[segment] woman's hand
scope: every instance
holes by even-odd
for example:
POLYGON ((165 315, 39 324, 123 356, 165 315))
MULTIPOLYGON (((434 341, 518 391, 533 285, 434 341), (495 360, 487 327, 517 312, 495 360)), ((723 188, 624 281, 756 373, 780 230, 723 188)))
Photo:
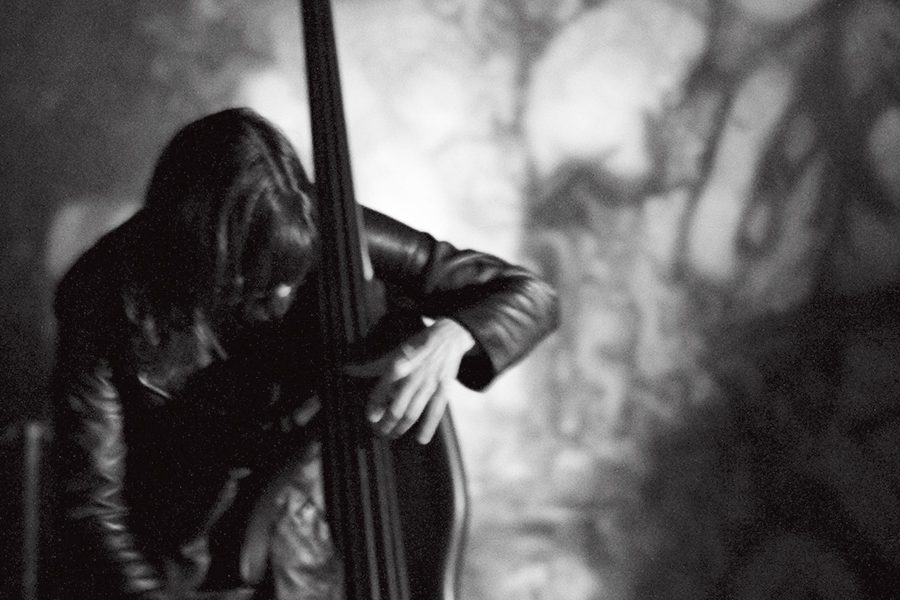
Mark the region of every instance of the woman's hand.
POLYGON ((355 377, 378 378, 371 390, 366 410, 366 416, 376 430, 388 437, 395 438, 407 432, 414 424, 419 423, 416 440, 423 444, 430 442, 446 409, 449 385, 455 380, 463 357, 476 343, 466 329, 451 319, 440 318, 430 326, 416 334, 388 353, 368 362, 348 365, 345 372, 355 377))

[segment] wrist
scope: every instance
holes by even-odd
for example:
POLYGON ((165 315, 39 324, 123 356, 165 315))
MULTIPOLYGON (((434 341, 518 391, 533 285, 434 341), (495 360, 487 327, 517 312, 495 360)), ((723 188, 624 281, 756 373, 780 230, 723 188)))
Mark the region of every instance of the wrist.
POLYGON ((476 341, 469 330, 464 327, 456 321, 449 318, 441 318, 434 323, 433 327, 438 327, 441 336, 456 348, 463 354, 473 349, 476 345, 476 341))

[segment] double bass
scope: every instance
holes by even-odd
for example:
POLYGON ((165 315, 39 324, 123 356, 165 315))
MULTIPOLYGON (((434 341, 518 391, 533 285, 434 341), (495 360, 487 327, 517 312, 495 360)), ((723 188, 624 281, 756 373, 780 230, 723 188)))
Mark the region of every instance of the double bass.
POLYGON ((341 367, 359 356, 372 355, 376 330, 397 330, 378 295, 366 249, 362 212, 355 199, 339 75, 332 11, 329 0, 300 0, 313 145, 314 180, 318 203, 321 243, 319 289, 322 340, 324 344, 318 391, 322 406, 322 462, 327 520, 344 569, 344 592, 347 600, 453 600, 456 594, 466 522, 466 494, 460 453, 449 412, 445 415, 431 443, 421 446, 409 434, 393 441, 375 435, 363 416, 368 389, 360 382, 344 374, 341 367))

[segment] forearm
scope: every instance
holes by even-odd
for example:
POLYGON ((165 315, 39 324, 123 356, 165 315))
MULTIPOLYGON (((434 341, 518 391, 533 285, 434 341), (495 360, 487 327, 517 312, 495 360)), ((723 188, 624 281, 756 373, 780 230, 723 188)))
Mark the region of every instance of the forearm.
POLYGON ((63 578, 74 580, 88 591, 102 597, 102 593, 121 598, 149 598, 148 593, 163 588, 160 575, 140 550, 128 525, 129 510, 122 493, 124 481, 126 451, 122 433, 122 410, 116 389, 109 383, 108 369, 101 360, 91 368, 74 372, 67 370, 64 360, 59 378, 60 382, 54 403, 56 410, 57 457, 56 466, 60 483, 62 510, 60 528, 61 549, 65 554, 66 573, 63 578))
POLYGON ((488 385, 496 375, 516 363, 558 326, 558 303, 555 291, 533 273, 489 254, 468 250, 461 250, 373 211, 366 211, 366 222, 370 250, 377 275, 385 281, 390 297, 408 300, 420 313, 433 317, 449 317, 468 330, 478 344, 476 350, 468 354, 462 366, 459 379, 469 387, 480 389, 488 385))
POLYGON ((521 360, 558 326, 558 314, 557 299, 554 291, 543 282, 532 276, 513 276, 485 285, 479 293, 484 294, 483 298, 446 310, 446 315, 466 329, 476 341, 476 347, 463 358, 459 379, 470 388, 483 389, 498 375, 521 360))

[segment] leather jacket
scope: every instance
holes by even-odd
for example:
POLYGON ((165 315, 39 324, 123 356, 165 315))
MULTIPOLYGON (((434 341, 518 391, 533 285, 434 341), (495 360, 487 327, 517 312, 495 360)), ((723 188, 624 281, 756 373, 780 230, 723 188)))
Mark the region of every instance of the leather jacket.
MULTIPOLYGON (((273 424, 296 405, 284 397, 306 397, 314 392, 311 383, 318 339, 315 294, 301 291, 279 329, 238 351, 226 351, 202 314, 177 315, 163 328, 147 285, 154 265, 146 248, 153 242, 140 213, 106 236, 77 261, 58 287, 55 308, 59 328, 54 398, 58 472, 61 492, 60 552, 54 565, 66 598, 175 598, 169 591, 173 572, 200 589, 209 583, 209 534, 231 507, 239 487, 265 478, 265 465, 274 463, 279 453, 296 452, 297 431, 286 434, 273 424), (285 373, 290 373, 291 394, 285 394, 285 373)), ((464 385, 480 390, 529 351, 557 325, 556 297, 551 288, 526 270, 483 253, 459 250, 367 208, 364 212, 368 248, 376 276, 383 283, 391 305, 428 317, 447 316, 471 331, 478 349, 465 358, 458 377, 464 385)), ((314 438, 315 431, 302 431, 299 438, 314 438)))

